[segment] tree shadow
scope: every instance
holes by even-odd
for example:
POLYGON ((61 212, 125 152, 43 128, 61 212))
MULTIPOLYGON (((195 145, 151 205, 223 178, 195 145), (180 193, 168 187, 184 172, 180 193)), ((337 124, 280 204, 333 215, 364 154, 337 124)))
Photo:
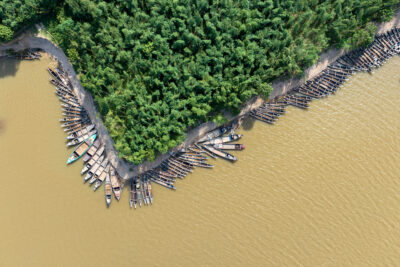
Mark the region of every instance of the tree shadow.
POLYGON ((244 131, 248 131, 252 130, 253 126, 254 128, 255 119, 254 119, 249 116, 245 116, 243 119, 241 126, 244 131))
POLYGON ((5 121, 0 118, 0 134, 2 134, 5 130, 5 121))
POLYGON ((22 60, 16 59, 11 59, 6 57, 2 57, 1 59, 0 57, 0 79, 9 76, 15 76, 18 70, 19 65, 21 61, 22 60))

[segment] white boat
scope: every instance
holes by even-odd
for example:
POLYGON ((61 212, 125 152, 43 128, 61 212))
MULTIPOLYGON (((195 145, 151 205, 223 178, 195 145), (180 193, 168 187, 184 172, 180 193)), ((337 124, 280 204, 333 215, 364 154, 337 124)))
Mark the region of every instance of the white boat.
POLYGON ((93 144, 96 139, 97 135, 95 134, 85 140, 82 144, 77 147, 68 159, 67 162, 67 164, 74 162, 84 155, 93 144))
POLYGON ((82 136, 74 139, 67 143, 67 146, 74 146, 81 143, 82 142, 88 138, 88 137, 93 135, 97 133, 97 131, 95 130, 90 132, 86 134, 85 134, 82 136))
POLYGON ((110 179, 110 173, 108 172, 105 179, 105 188, 104 186, 105 192, 105 198, 107 207, 109 207, 111 203, 112 197, 112 187, 110 179))
POLYGON ((202 143, 202 145, 211 145, 225 143, 234 141, 239 139, 244 135, 240 134, 231 134, 231 135, 219 137, 213 139, 206 142, 202 143))
POLYGON ((94 174, 100 166, 102 162, 104 159, 104 155, 102 155, 89 170, 86 175, 84 179, 85 182, 89 180, 94 174))
POLYGON ((83 162, 86 162, 93 157, 93 156, 97 151, 99 148, 101 143, 99 139, 97 139, 94 143, 92 147, 88 150, 83 158, 83 162))
POLYGON ((99 188, 106 178, 109 173, 109 170, 110 164, 107 164, 106 168, 105 169, 100 175, 95 182, 94 188, 94 192, 95 191, 99 188))
POLYGON ((111 167, 110 170, 110 175, 111 183, 114 195, 117 200, 121 199, 120 198, 121 190, 121 184, 116 172, 116 171, 114 167, 111 167))
POLYGON ((69 136, 65 139, 73 139, 82 135, 92 130, 95 126, 96 125, 92 124, 80 130, 72 131, 68 132, 69 136))
MULTIPOLYGON (((100 166, 96 171, 89 181, 90 186, 92 184, 99 179, 99 178, 105 170, 108 164, 109 160, 108 159, 104 159, 100 166)), ((104 175, 104 179, 103 179, 100 184, 104 181, 105 177, 104 175)))
POLYGON ((204 136, 198 140, 199 143, 207 141, 215 138, 226 133, 226 132, 232 128, 229 127, 220 127, 208 133, 204 136))

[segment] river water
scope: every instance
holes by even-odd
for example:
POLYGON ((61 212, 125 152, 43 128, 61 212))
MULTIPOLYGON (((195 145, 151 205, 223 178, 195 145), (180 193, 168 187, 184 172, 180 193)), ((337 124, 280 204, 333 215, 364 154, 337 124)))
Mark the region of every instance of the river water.
POLYGON ((240 159, 234 165, 221 160, 210 160, 215 166, 214 170, 199 169, 176 184, 179 189, 174 192, 154 184, 155 204, 132 211, 129 207, 127 190, 123 192, 120 204, 114 198, 110 209, 106 209, 103 189, 94 192, 80 177, 81 162, 66 167, 65 161, 71 151, 66 149, 63 141, 65 136, 57 120, 61 117, 60 106, 45 68, 52 62, 46 56, 39 61, 0 60, 0 165, 1 180, 0 193, 0 257, 2 266, 238 266, 282 266, 395 265, 400 262, 400 82, 400 58, 396 57, 372 74, 361 73, 353 76, 337 94, 328 98, 312 102, 308 111, 291 108, 273 127, 257 121, 248 120, 240 131, 244 136, 241 141, 247 148, 234 154, 240 159))

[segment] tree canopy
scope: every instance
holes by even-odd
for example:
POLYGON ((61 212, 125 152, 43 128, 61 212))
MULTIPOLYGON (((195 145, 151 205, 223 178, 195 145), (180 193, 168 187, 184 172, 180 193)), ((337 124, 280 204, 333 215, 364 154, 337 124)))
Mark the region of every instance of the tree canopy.
MULTIPOLYGON (((395 7, 400 0, 244 0, 240 1, 224 0, 215 1, 199 0, 120 0, 109 1, 93 0, 44 0, 40 1, 28 0, 0 0, 0 24, 13 31, 28 23, 41 18, 46 18, 48 28, 55 40, 64 50, 76 69, 82 84, 93 96, 100 112, 121 157, 137 164, 145 159, 153 160, 158 153, 164 153, 184 140, 186 131, 202 122, 222 119, 221 113, 226 110, 236 113, 245 101, 256 95, 268 97, 272 89, 271 82, 278 77, 302 75, 304 69, 317 61, 320 53, 330 47, 353 48, 367 45, 372 42, 375 29, 373 21, 389 20, 393 15, 395 7)), ((0 26, 0 38, 7 39, 4 35, 0 26)))

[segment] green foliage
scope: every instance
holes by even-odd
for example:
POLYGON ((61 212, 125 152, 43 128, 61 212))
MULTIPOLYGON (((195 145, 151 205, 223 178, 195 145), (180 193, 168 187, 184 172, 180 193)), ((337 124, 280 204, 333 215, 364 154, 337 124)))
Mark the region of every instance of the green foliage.
POLYGON ((67 55, 69 59, 71 62, 75 62, 79 59, 79 55, 78 51, 74 48, 68 48, 67 51, 67 55))
POLYGON ((186 131, 202 122, 212 120, 221 123, 226 120, 222 115, 225 110, 237 113, 244 102, 256 94, 267 98, 272 90, 271 82, 278 77, 304 75, 303 70, 316 62, 320 53, 330 47, 353 48, 367 45, 372 42, 375 27, 372 21, 384 21, 391 18, 394 8, 400 0, 284 0, 211 1, 201 0, 132 0, 128 1, 78 0, 53 1, 49 0, 0 0, 0 23, 14 30, 43 16, 47 17, 49 31, 67 54, 79 74, 83 86, 91 92, 118 151, 121 157, 138 164, 146 159, 153 160, 158 153, 164 153, 184 140, 186 131))
POLYGON ((13 35, 13 31, 8 27, 0 24, 0 41, 7 41, 11 40, 13 35))
POLYGON ((0 0, 0 24, 6 26, 13 31, 16 31, 22 27, 35 21, 46 16, 51 15, 53 11, 58 4, 59 0, 0 0))

